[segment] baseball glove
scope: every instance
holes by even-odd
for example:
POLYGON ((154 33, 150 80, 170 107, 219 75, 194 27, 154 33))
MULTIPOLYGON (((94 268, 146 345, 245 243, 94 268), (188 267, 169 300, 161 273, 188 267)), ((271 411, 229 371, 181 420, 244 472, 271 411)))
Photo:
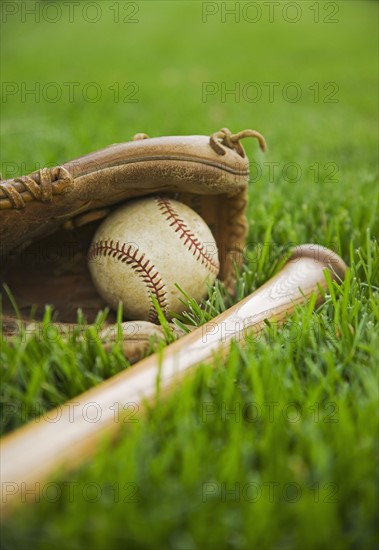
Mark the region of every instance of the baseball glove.
MULTIPOLYGON (((220 265, 219 279, 231 290, 233 286, 234 261, 240 266, 247 232, 246 210, 249 163, 240 140, 247 137, 257 138, 262 151, 266 148, 264 137, 254 130, 244 130, 234 135, 225 128, 209 136, 182 136, 150 138, 145 134, 136 134, 131 142, 113 145, 53 168, 43 168, 27 176, 0 181, 0 212, 2 300, 2 325, 4 335, 12 335, 19 331, 21 325, 37 328, 47 304, 52 304, 56 326, 65 334, 77 322, 78 308, 82 311, 87 323, 93 323, 99 310, 105 307, 90 278, 87 263, 87 252, 93 235, 101 220, 124 201, 157 193, 167 195, 185 203, 197 212, 208 224, 218 245, 220 265)), ((139 320, 122 323, 125 356, 132 362, 139 359, 151 340, 150 336, 163 337, 161 326, 139 320)), ((113 324, 117 318, 111 311, 100 335, 110 341, 114 338, 113 324)), ((173 333, 180 331, 172 325, 173 333)))

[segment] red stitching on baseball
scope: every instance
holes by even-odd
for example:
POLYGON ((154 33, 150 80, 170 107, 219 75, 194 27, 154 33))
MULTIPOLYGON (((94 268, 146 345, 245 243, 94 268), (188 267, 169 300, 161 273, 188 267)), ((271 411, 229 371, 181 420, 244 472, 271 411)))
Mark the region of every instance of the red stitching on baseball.
MULTIPOLYGON (((150 263, 149 259, 145 259, 145 253, 138 255, 138 249, 133 249, 132 245, 128 245, 127 249, 125 249, 125 242, 121 247, 119 242, 104 240, 106 241, 98 241, 92 245, 88 252, 88 262, 98 256, 110 256, 130 266, 142 279, 148 288, 158 301, 159 305, 164 312, 167 307, 167 295, 165 290, 165 286, 156 270, 154 265, 150 263)), ((158 319, 157 313, 152 302, 148 315, 148 320, 155 323, 158 319)))
POLYGON ((171 221, 170 226, 174 228, 175 232, 179 234, 179 238, 184 239, 184 244, 187 248, 195 256, 196 254, 196 259, 201 261, 201 263, 206 265, 211 271, 218 273, 219 269, 219 264, 213 260, 211 256, 206 253, 203 246, 199 241, 194 234, 179 215, 172 204, 170 199, 162 196, 156 198, 160 211, 165 217, 166 221, 171 221))

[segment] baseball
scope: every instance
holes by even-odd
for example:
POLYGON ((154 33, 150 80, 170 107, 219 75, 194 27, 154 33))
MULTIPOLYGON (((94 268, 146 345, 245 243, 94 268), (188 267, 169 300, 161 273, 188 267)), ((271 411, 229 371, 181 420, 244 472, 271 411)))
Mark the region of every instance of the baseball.
POLYGON ((155 297, 166 318, 170 318, 170 312, 181 313, 186 306, 179 300, 184 298, 176 284, 190 296, 198 301, 207 296, 208 284, 213 284, 219 272, 219 262, 216 242, 208 226, 200 216, 187 206, 166 196, 153 196, 131 201, 119 208, 106 218, 96 231, 88 253, 89 269, 94 283, 101 297, 115 310, 122 301, 124 318, 157 322, 157 314, 151 296, 155 297))

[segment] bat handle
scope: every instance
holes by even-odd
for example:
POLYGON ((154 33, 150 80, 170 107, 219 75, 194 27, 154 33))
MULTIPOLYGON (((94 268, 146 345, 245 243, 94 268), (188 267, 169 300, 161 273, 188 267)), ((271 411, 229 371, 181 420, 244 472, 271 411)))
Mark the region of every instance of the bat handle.
POLYGON ((230 339, 241 339, 241 335, 251 331, 258 333, 266 326, 266 321, 277 322, 283 320, 294 311, 295 307, 306 302, 312 294, 316 294, 318 303, 323 299, 320 289, 327 289, 327 282, 325 278, 325 269, 330 272, 332 279, 341 282, 345 277, 346 266, 342 259, 333 251, 319 245, 305 244, 292 249, 291 254, 283 268, 273 277, 247 297, 205 325, 202 329, 208 344, 215 347, 220 338, 224 342, 230 339), (220 337, 220 331, 224 331, 224 337, 220 337))
POLYGON ((327 269, 331 272, 334 279, 341 282, 344 279, 347 267, 345 263, 337 253, 332 250, 320 245, 314 244, 303 244, 293 248, 287 263, 296 262, 302 259, 310 259, 314 261, 317 269, 322 266, 323 270, 327 269))

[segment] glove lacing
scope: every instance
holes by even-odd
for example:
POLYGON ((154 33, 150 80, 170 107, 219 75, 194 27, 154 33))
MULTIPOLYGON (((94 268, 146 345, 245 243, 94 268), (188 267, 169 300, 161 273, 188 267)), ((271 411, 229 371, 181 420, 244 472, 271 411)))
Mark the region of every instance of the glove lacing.
POLYGON ((225 147, 233 149, 243 158, 245 157, 245 153, 240 141, 242 138, 250 137, 258 139, 259 145, 262 151, 266 151, 267 147, 264 137, 258 132, 254 130, 248 129, 241 131, 236 134, 232 134, 228 128, 222 128, 221 130, 212 134, 210 138, 210 145, 217 154, 222 155, 226 155, 225 147))
POLYGON ((41 169, 32 175, 15 178, 11 183, 7 182, 0 182, 0 199, 1 197, 1 192, 8 198, 13 208, 20 209, 25 207, 25 202, 23 194, 27 190, 33 198, 42 202, 48 202, 52 200, 53 195, 63 193, 73 186, 73 178, 66 168, 59 166, 50 169, 46 168, 41 169))

